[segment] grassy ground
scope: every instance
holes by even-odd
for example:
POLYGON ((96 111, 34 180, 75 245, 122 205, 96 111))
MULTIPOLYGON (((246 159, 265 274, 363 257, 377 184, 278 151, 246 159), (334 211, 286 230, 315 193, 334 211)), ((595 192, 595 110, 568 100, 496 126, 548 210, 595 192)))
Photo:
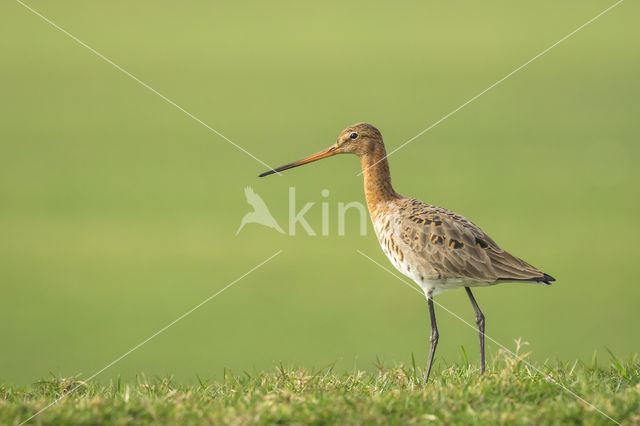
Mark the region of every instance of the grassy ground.
POLYGON ((412 424, 419 423, 562 424, 605 424, 611 421, 591 406, 580 401, 552 381, 557 381, 612 418, 624 424, 640 424, 640 361, 636 358, 621 363, 615 359, 606 367, 576 363, 546 362, 537 372, 519 358, 504 357, 493 359, 485 376, 479 378, 477 369, 466 365, 439 366, 427 387, 421 385, 421 371, 413 366, 379 367, 376 373, 357 372, 336 374, 331 367, 315 371, 280 366, 267 373, 226 372, 222 381, 212 383, 200 380, 199 386, 183 386, 168 378, 138 378, 136 383, 129 384, 113 381, 106 385, 88 384, 68 378, 51 378, 23 388, 0 385, 0 424, 17 424, 73 388, 78 390, 33 419, 34 423, 48 424, 147 423, 176 424, 227 423, 239 424, 262 423, 382 423, 412 424))

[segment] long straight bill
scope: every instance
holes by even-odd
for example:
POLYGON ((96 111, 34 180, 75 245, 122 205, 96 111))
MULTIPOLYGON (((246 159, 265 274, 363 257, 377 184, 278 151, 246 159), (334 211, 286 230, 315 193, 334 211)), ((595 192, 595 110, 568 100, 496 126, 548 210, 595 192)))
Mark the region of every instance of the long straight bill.
POLYGON ((299 160, 276 168, 265 172, 260 174, 259 177, 263 177, 286 170, 293 168, 316 161, 333 156, 339 153, 339 148, 335 145, 327 149, 299 160))

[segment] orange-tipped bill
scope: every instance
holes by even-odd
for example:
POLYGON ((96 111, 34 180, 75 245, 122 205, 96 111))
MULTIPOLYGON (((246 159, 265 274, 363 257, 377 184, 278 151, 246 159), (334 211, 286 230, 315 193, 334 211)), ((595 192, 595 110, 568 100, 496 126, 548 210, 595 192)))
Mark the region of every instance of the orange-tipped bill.
POLYGON ((327 149, 299 160, 276 168, 260 174, 259 177, 263 177, 289 169, 297 167, 306 164, 319 160, 333 156, 339 153, 339 148, 335 145, 327 149))

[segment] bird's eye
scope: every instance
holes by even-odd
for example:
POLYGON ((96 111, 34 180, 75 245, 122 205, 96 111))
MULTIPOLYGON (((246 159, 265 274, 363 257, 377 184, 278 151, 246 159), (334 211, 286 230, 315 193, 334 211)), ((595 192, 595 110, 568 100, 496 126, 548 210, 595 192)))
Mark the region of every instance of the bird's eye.
POLYGON ((356 139, 358 136, 358 134, 354 132, 353 132, 348 136, 352 139, 356 139))

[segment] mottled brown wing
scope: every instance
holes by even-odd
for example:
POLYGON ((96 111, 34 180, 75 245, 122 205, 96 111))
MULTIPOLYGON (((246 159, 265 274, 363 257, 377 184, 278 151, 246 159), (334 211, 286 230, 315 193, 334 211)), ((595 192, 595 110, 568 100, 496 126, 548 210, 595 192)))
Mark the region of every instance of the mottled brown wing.
POLYGON ((412 252, 420 256, 433 268, 440 278, 462 278, 490 282, 501 280, 545 281, 550 277, 527 263, 502 249, 478 227, 466 218, 443 208, 433 206, 417 200, 407 199, 404 206, 396 213, 402 216, 402 226, 398 227, 400 241, 408 245, 412 252))

